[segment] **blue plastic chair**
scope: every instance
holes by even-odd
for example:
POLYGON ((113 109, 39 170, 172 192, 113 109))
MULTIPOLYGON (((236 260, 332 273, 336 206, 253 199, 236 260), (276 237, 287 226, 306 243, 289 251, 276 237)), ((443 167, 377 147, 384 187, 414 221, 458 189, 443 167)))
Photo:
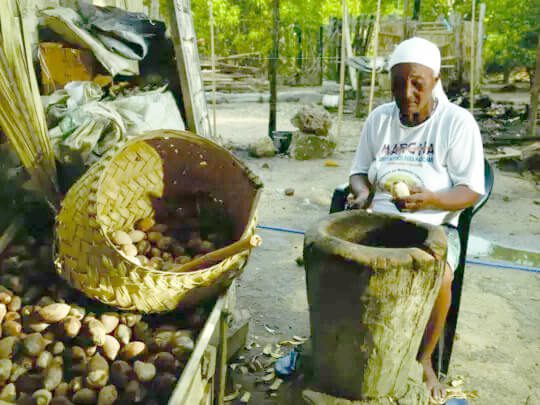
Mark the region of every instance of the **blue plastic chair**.
MULTIPOLYGON (((450 362, 453 346, 460 304, 465 266, 471 219, 480 210, 490 197, 493 188, 494 180, 494 175, 492 167, 486 159, 485 162, 485 193, 479 201, 473 206, 464 210, 459 216, 458 229, 461 244, 461 248, 458 266, 454 272, 454 278, 452 288, 452 300, 446 322, 445 328, 438 345, 438 350, 435 350, 432 361, 435 369, 439 376, 447 374, 450 362)), ((346 200, 350 190, 348 184, 344 184, 335 189, 331 201, 330 213, 340 212, 346 209, 346 200)))

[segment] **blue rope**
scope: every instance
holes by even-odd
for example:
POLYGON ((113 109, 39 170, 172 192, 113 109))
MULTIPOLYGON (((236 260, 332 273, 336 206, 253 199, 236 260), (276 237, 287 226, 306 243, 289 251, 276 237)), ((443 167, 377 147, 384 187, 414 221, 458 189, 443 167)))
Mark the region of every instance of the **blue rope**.
POLYGON ((305 233, 305 231, 297 230, 288 228, 278 227, 269 226, 261 225, 257 225, 257 228, 262 229, 288 233, 304 235, 305 233))
MULTIPOLYGON (((511 263, 495 262, 478 259, 471 258, 467 258, 465 263, 480 265, 490 267, 523 271, 528 272, 536 273, 540 273, 540 268, 530 266, 520 265, 516 265, 511 263)), ((301 235, 305 235, 305 231, 282 227, 268 226, 262 225, 258 225, 257 228, 267 230, 301 235)))

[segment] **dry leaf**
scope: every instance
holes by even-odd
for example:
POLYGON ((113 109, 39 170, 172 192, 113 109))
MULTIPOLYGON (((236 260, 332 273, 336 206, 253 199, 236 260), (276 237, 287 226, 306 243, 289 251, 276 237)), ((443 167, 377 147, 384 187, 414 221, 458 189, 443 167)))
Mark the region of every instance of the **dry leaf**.
POLYGON ((275 352, 271 352, 270 355, 272 358, 277 359, 278 359, 284 356, 285 354, 279 350, 275 352))
POLYGON ((282 379, 278 378, 272 383, 272 384, 269 388, 269 390, 274 391, 278 390, 283 381, 282 379))
POLYGON ((271 344, 267 344, 264 348, 263 350, 263 354, 268 355, 270 355, 272 351, 272 346, 271 344))
POLYGON ((240 399, 240 402, 243 403, 248 403, 251 397, 251 393, 248 391, 246 391, 242 396, 240 399))
POLYGON ((339 167, 339 164, 336 162, 332 160, 328 160, 324 162, 324 166, 327 167, 339 167))
POLYGON ((269 382, 275 379, 275 374, 273 370, 271 373, 267 374, 260 379, 265 382, 269 382))
POLYGON ((276 332, 276 330, 269 327, 270 326, 264 325, 264 328, 271 334, 275 334, 276 332))
POLYGON ((232 393, 225 396, 224 399, 225 402, 229 402, 232 401, 238 397, 240 393, 238 388, 236 388, 236 390, 232 393))

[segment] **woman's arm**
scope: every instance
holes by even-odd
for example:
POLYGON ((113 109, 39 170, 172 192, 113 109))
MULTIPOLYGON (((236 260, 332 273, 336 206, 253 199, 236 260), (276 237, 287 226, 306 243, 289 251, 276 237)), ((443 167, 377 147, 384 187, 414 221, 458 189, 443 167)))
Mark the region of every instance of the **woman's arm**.
POLYGON ((368 180, 367 175, 363 174, 355 174, 350 176, 349 183, 351 191, 352 196, 349 197, 348 202, 350 207, 356 209, 364 209, 368 207, 370 203, 371 199, 371 185, 368 180))
POLYGON ((399 201, 405 211, 415 211, 429 209, 434 209, 446 211, 454 211, 467 208, 475 204, 480 199, 481 195, 471 190, 468 186, 462 185, 458 185, 447 191, 433 192, 425 189, 415 188, 410 189, 411 195, 400 200, 399 201))

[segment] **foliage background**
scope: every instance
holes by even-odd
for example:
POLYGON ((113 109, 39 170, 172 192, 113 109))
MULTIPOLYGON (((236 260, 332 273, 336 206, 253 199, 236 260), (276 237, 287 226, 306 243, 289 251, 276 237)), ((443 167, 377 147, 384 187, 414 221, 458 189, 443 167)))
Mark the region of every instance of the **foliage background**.
MULTIPOLYGON (((531 72, 534 66, 536 47, 540 30, 540 0, 524 2, 517 0, 484 0, 486 7, 484 56, 485 67, 491 72, 508 72, 516 68, 524 68, 531 72)), ((272 12, 273 0, 213 0, 217 55, 229 55, 252 52, 260 52, 264 60, 258 63, 264 63, 268 57, 272 46, 272 12)), ((298 47, 294 30, 295 24, 302 30, 304 46, 311 49, 304 49, 304 58, 314 58, 313 50, 319 34, 319 26, 326 26, 332 16, 341 17, 342 0, 280 0, 280 75, 293 75, 298 47)), ((421 0, 420 17, 421 21, 433 21, 442 16, 449 16, 452 11, 461 13, 465 18, 470 20, 472 0, 421 0)), ((209 0, 191 0, 192 8, 199 44, 199 52, 203 55, 210 55, 209 0)), ((363 14, 375 14, 377 0, 348 0, 349 11, 353 16, 363 14)), ((403 0, 381 0, 382 16, 394 15, 398 17, 403 15, 403 0)), ((407 14, 412 16, 414 0, 409 0, 407 14)), ((160 0, 162 11, 167 8, 167 0, 160 0)), ((481 1, 477 1, 477 13, 481 1)))

